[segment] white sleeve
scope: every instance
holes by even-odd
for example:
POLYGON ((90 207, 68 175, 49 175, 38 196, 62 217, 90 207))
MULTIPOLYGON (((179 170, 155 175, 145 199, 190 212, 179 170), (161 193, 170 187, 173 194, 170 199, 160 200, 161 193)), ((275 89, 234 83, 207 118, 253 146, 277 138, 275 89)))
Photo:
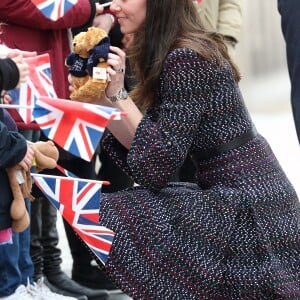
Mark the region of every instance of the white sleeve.
POLYGON ((7 57, 9 53, 9 48, 6 46, 2 44, 0 44, 0 59, 4 59, 7 58, 7 57))

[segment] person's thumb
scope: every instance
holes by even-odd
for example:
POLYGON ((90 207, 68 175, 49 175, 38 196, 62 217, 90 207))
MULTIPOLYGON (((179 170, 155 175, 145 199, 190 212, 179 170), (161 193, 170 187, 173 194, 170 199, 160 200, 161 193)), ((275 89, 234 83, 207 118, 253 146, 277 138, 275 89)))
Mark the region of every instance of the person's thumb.
POLYGON ((12 60, 16 63, 22 63, 22 59, 23 59, 22 55, 19 55, 12 58, 12 60))
POLYGON ((103 13, 104 9, 105 8, 98 3, 95 4, 96 10, 96 16, 103 13))

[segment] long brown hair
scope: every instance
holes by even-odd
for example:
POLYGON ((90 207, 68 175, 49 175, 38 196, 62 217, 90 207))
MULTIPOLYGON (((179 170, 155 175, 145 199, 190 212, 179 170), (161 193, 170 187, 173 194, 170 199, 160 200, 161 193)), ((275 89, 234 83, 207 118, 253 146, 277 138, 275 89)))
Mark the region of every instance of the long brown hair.
POLYGON ((219 64, 224 63, 224 58, 231 64, 236 80, 240 80, 240 74, 237 68, 231 60, 228 54, 226 46, 222 38, 219 34, 205 31, 192 0, 147 0, 146 9, 146 16, 144 24, 134 36, 134 40, 128 54, 131 66, 138 82, 136 88, 132 91, 131 96, 138 105, 143 108, 151 107, 155 101, 155 94, 163 64, 169 51, 175 48, 190 48, 207 60, 214 60, 219 64))

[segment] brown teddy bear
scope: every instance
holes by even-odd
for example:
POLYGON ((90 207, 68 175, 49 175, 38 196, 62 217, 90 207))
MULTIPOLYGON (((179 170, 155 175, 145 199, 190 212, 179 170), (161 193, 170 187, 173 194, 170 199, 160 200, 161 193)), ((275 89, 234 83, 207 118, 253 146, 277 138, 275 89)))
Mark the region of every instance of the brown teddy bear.
POLYGON ((101 97, 108 83, 108 79, 106 71, 110 44, 109 38, 106 32, 102 29, 95 27, 89 27, 87 31, 78 33, 73 39, 72 48, 72 53, 70 53, 66 59, 65 63, 69 68, 69 72, 72 77, 72 85, 74 89, 71 94, 70 99, 83 102, 89 102, 93 99, 101 97))
MULTIPOLYGON (((24 198, 34 199, 30 193, 32 185, 30 171, 26 172, 17 167, 6 168, 13 196, 13 200, 10 209, 10 213, 12 220, 12 229, 16 232, 22 232, 29 226, 30 220, 28 212, 26 208, 24 198)), ((30 143, 30 147, 34 150, 34 163, 38 172, 42 171, 44 169, 52 169, 56 167, 59 153, 55 145, 52 141, 42 142, 44 141, 40 141, 35 143, 30 143)))

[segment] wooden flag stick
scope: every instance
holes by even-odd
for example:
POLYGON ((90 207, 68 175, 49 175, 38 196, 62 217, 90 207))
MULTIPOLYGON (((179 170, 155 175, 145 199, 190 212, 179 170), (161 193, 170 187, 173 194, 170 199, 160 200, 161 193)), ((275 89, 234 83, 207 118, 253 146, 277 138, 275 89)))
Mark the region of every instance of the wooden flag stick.
POLYGON ((108 2, 104 4, 100 4, 104 7, 106 7, 111 5, 112 4, 112 0, 111 2, 108 2))
POLYGON ((20 105, 8 104, 0 104, 0 108, 5 108, 20 109, 33 109, 33 106, 20 105))
POLYGON ((71 177, 59 176, 45 174, 35 173, 31 173, 32 176, 35 177, 53 178, 54 179, 62 179, 67 180, 80 181, 92 183, 98 183, 104 185, 110 185, 110 182, 108 181, 102 181, 87 179, 79 178, 75 177, 71 177))

